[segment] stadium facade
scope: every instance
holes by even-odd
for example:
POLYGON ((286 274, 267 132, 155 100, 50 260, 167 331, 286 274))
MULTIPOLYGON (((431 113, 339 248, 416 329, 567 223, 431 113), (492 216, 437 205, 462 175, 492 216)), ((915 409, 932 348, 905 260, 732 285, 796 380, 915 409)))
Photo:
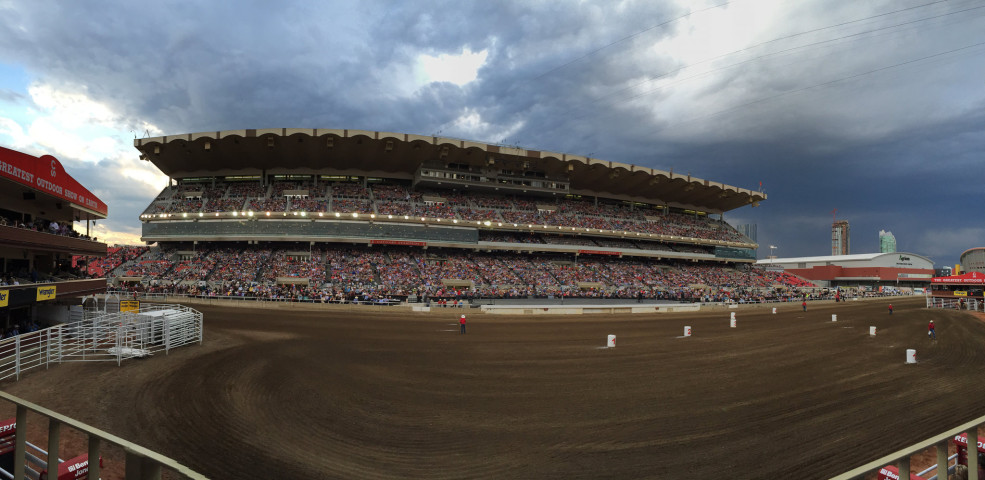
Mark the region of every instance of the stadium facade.
POLYGON ((925 288, 929 286, 934 274, 934 265, 932 259, 912 253, 895 252, 893 253, 877 253, 808 257, 783 258, 760 260, 759 265, 768 268, 779 269, 806 279, 820 286, 829 287, 861 287, 867 289, 878 289, 882 287, 910 287, 925 288))
POLYGON ((74 262, 79 259, 107 257, 107 245, 89 236, 89 223, 107 217, 108 206, 71 176, 54 156, 46 155, 37 157, 0 146, 0 327, 6 337, 22 333, 25 326, 63 321, 68 317, 68 306, 78 304, 78 297, 107 291, 104 279, 85 279, 74 262), (85 232, 75 232, 75 222, 85 222, 85 232))
MULTIPOLYGON (((317 262, 300 268, 271 265, 254 279, 278 284, 331 285, 342 282, 372 284, 424 282, 432 287, 475 289, 523 294, 624 290, 640 292, 649 275, 639 271, 626 286, 625 271, 639 267, 669 271, 680 265, 715 266, 731 269, 755 263, 757 244, 724 221, 725 212, 745 206, 756 206, 767 198, 764 193, 673 172, 573 155, 439 137, 359 130, 283 128, 208 132, 137 139, 133 142, 142 159, 151 162, 169 177, 169 183, 141 215, 143 241, 162 247, 149 271, 139 267, 152 255, 140 253, 141 262, 130 261, 114 275, 125 281, 148 280, 169 269, 168 279, 190 284, 230 282, 221 261, 203 261, 203 255, 246 255, 250 264, 274 256, 268 263, 317 262), (412 269, 419 278, 413 281, 394 279, 412 269), (508 273, 497 272, 503 261, 516 263, 508 273), (608 274, 606 265, 624 265, 619 274, 608 274)), ((420 290, 409 284, 397 290, 409 295, 420 290)), ((667 286, 648 285, 647 294, 667 286)))

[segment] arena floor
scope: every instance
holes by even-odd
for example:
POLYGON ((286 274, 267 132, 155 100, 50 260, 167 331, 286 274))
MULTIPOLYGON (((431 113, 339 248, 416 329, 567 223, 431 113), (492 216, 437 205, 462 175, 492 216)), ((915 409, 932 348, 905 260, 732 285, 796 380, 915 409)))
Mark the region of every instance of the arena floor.
POLYGON ((925 310, 922 298, 896 300, 896 314, 888 315, 885 300, 813 304, 805 314, 798 305, 783 305, 775 316, 765 308, 738 309, 738 329, 729 328, 728 311, 620 316, 508 317, 470 313, 467 336, 458 334, 457 311, 420 314, 285 311, 201 306, 206 324, 205 344, 123 364, 63 364, 2 385, 7 391, 163 453, 214 479, 365 478, 826 478, 984 414, 985 324, 968 314, 925 310), (937 321, 939 339, 932 343, 925 334, 929 318, 937 321), (906 348, 917 349, 918 364, 904 364, 906 348), (617 334, 617 348, 603 349, 607 334, 617 334), (685 324, 693 327, 693 337, 681 338, 685 324), (869 325, 878 327, 878 336, 868 336, 869 325))

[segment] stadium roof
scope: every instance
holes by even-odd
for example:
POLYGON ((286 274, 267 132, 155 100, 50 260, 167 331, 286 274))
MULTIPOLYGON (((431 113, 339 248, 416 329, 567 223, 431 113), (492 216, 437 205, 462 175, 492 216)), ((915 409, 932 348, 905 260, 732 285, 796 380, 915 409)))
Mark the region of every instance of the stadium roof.
POLYGON ((495 168, 521 172, 537 172, 548 178, 562 178, 570 182, 570 193, 644 202, 719 213, 748 205, 756 206, 768 197, 764 193, 676 173, 575 155, 549 152, 442 137, 358 130, 277 128, 206 132, 137 139, 133 143, 141 153, 141 158, 150 161, 171 178, 203 177, 258 174, 327 174, 412 179, 421 167, 464 166, 476 170, 495 168))

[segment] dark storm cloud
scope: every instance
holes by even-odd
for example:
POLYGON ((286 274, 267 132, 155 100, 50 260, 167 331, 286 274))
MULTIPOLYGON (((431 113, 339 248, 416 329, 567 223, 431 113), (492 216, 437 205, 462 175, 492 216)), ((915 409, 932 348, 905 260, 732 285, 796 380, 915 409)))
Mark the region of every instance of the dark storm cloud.
MULTIPOLYGON (((752 189, 761 181, 771 198, 760 206, 727 213, 726 218, 759 223, 760 244, 780 243, 784 257, 829 253, 830 210, 834 208, 853 225, 853 238, 867 239, 883 228, 894 231, 901 247, 933 256, 941 263, 955 263, 962 249, 978 245, 948 245, 927 232, 959 228, 969 236, 983 231, 981 208, 953 208, 980 197, 976 179, 985 148, 981 61, 985 10, 979 2, 887 1, 870 2, 788 2, 750 17, 735 17, 741 26, 724 39, 736 47, 720 57, 687 56, 681 50, 701 45, 671 42, 701 28, 696 16, 675 21, 689 12, 739 14, 749 1, 708 9, 718 2, 439 2, 259 2, 230 4, 109 2, 83 4, 17 1, 0 16, 0 60, 22 64, 46 82, 81 88, 92 98, 108 104, 135 125, 144 120, 168 133, 273 127, 351 128, 453 136, 579 154, 676 171, 752 189), (489 54, 475 81, 462 86, 442 82, 420 85, 414 75, 418 55, 459 55, 465 50, 489 54), (737 38, 747 31, 758 33, 748 39, 737 38)), ((133 219, 151 198, 107 188, 111 208, 125 210, 133 219)), ((853 252, 873 251, 874 246, 860 239, 853 252)))

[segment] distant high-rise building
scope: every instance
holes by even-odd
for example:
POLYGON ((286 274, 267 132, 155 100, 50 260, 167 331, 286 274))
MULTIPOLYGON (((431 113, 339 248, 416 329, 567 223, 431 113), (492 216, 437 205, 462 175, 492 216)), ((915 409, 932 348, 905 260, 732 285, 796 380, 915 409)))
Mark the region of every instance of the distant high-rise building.
POLYGON ((839 221, 834 221, 832 225, 832 234, 831 239, 832 251, 832 255, 846 255, 850 254, 850 246, 849 223, 843 219, 839 221))
POLYGON ((738 231, 748 238, 754 242, 758 242, 757 235, 757 224, 741 224, 736 227, 738 231))
POLYGON ((888 231, 880 230, 879 237, 880 253, 893 253, 897 251, 896 243, 896 239, 892 233, 888 231))

